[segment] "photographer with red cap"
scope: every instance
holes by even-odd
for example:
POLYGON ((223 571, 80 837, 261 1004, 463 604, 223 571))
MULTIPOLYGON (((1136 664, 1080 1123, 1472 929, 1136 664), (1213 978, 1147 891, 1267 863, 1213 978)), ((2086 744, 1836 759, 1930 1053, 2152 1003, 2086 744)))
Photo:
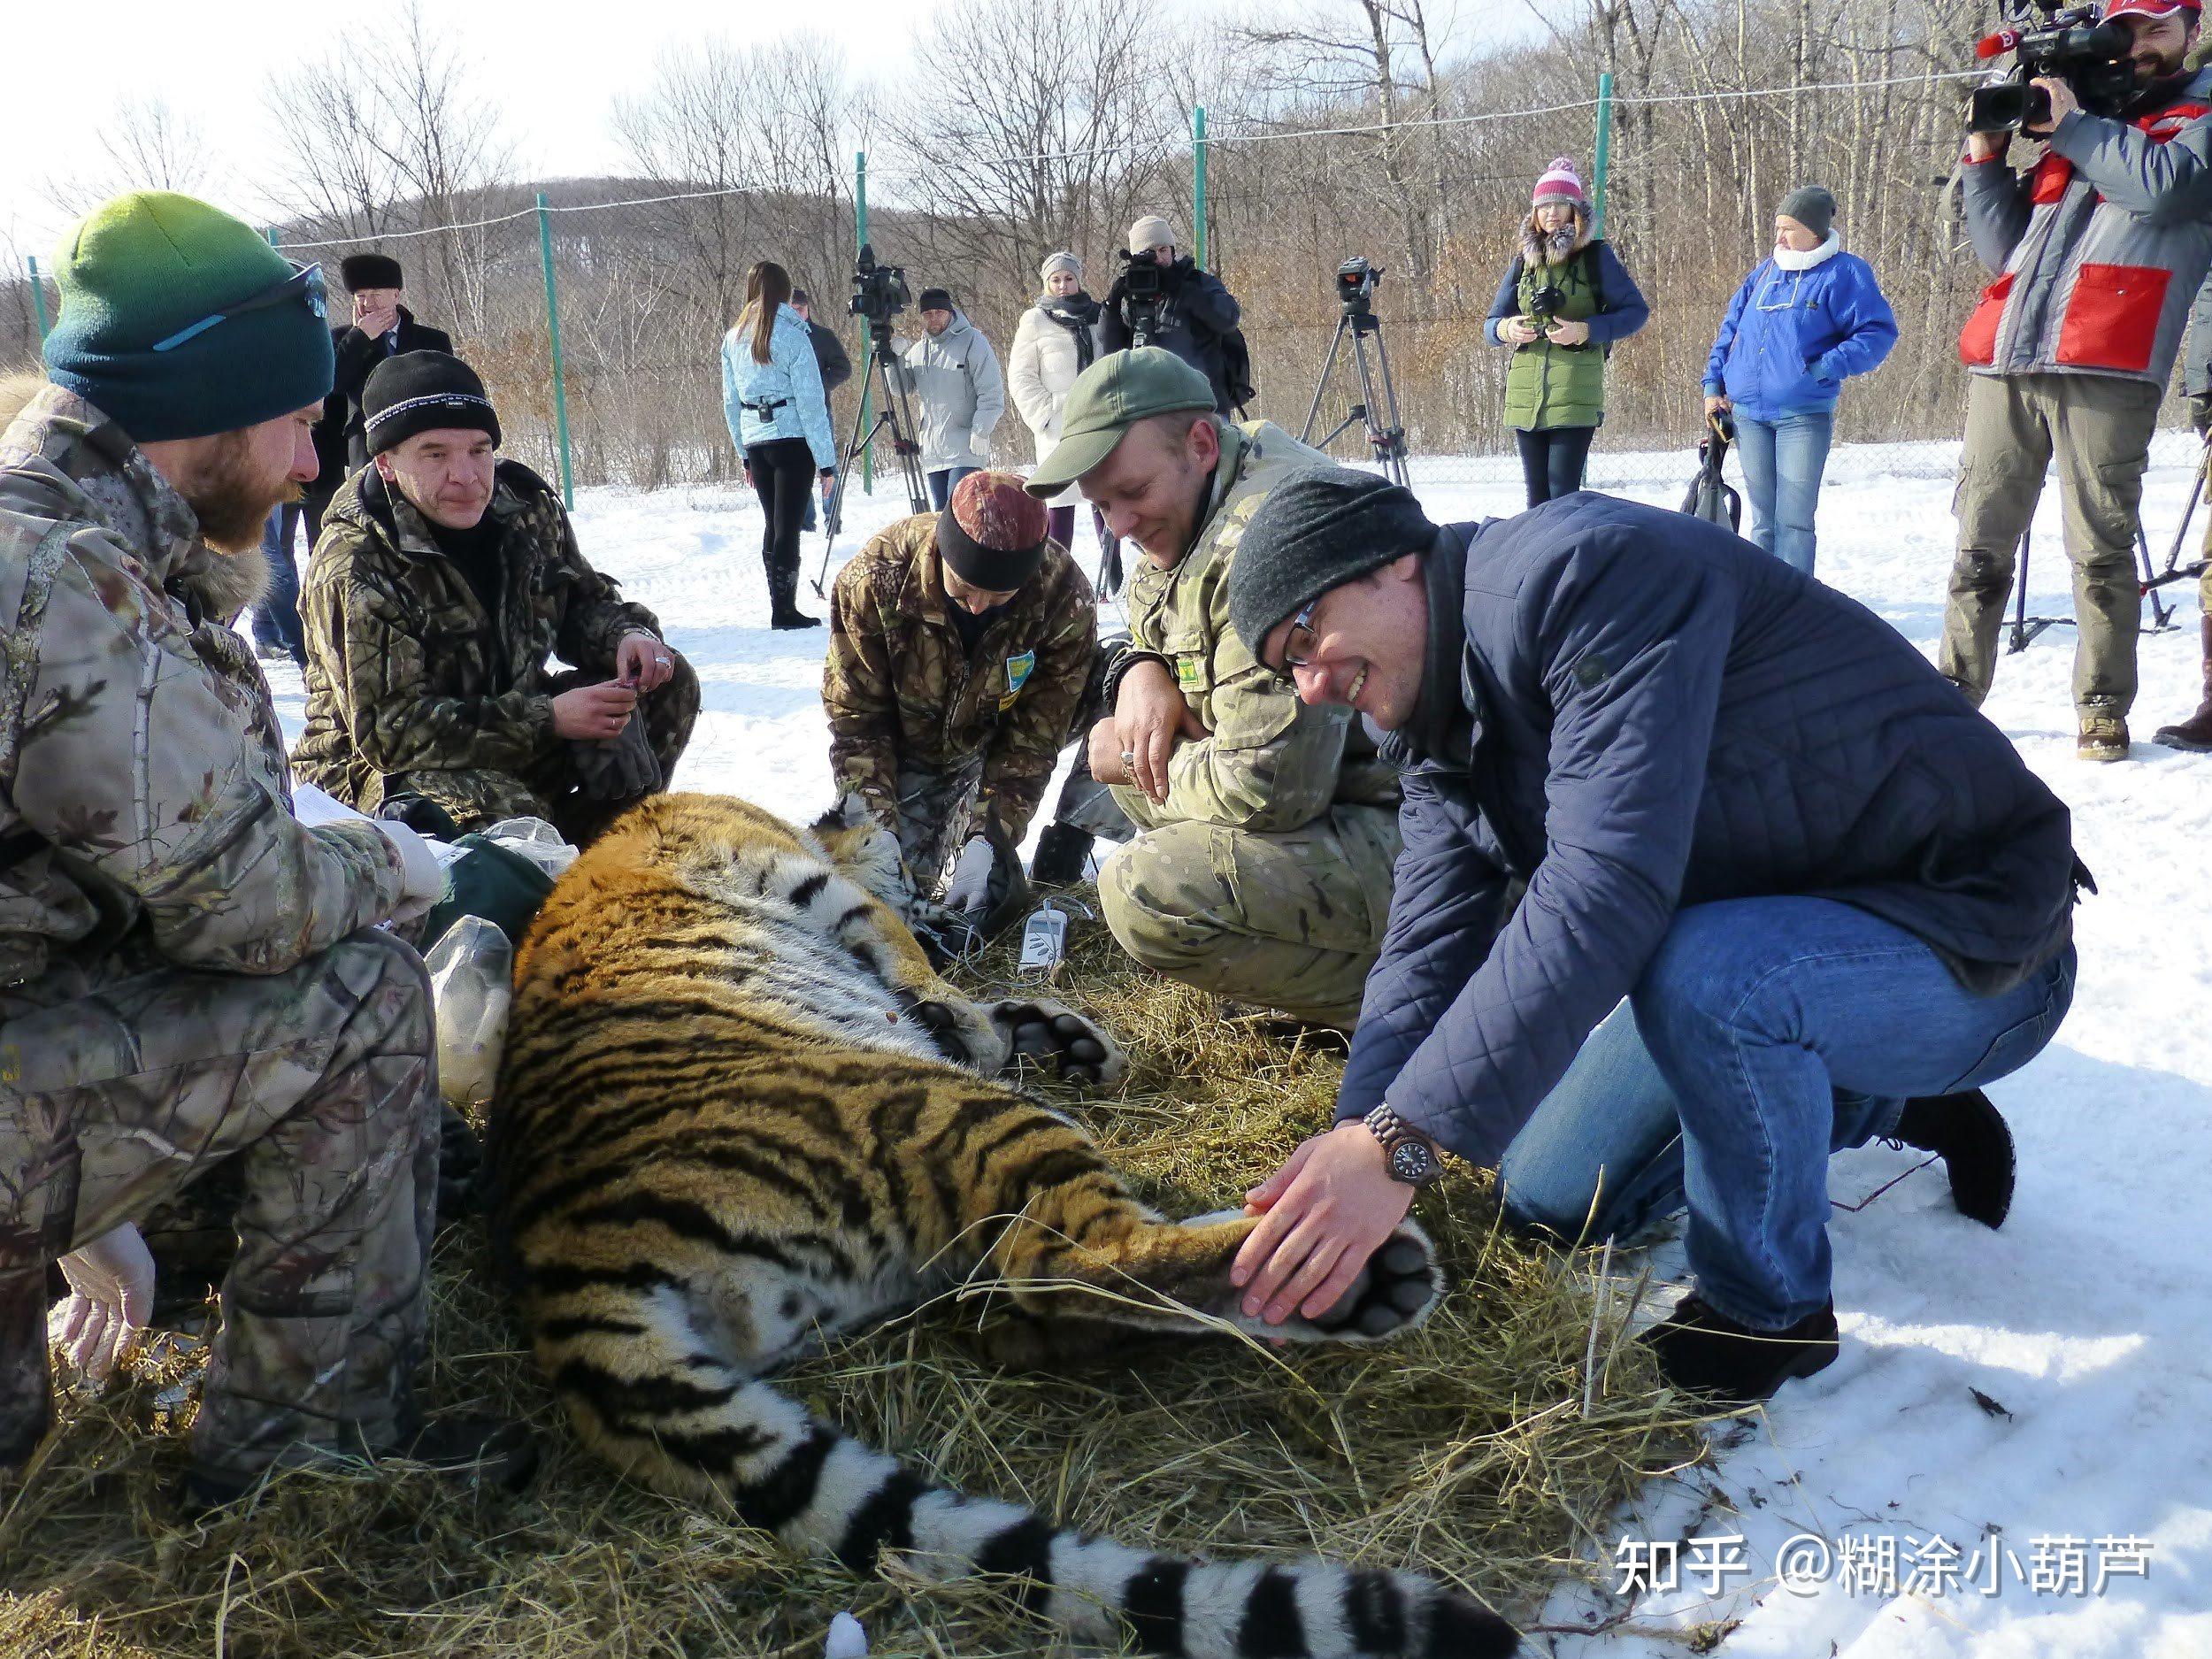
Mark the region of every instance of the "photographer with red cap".
POLYGON ((2129 755, 2128 714, 2137 691, 2136 644, 2141 599, 2133 562, 2143 472, 2158 410, 2194 297, 2212 258, 2212 74, 2185 63, 2199 34, 2200 0, 2108 0, 2101 16, 2127 33, 2134 91, 2114 116, 2090 113, 2066 79, 2043 75, 2032 83, 2049 100, 2019 130, 2045 144, 2025 172, 2006 165, 2009 132, 1970 133, 1962 170, 1967 225, 1978 255, 1996 275, 1960 335, 1961 357, 1973 371, 1956 502, 1959 535, 1939 666, 1978 707, 1988 693, 2017 549, 2055 454, 2065 506, 2065 541, 2076 572, 2078 754, 2085 760, 2118 761, 2129 755))

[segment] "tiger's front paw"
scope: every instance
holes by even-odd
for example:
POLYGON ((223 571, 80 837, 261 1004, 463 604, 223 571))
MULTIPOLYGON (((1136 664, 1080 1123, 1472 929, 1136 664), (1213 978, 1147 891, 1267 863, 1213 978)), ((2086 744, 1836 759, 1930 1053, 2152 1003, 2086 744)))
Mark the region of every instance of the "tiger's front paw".
POLYGON ((1127 1060, 1118 1046, 1103 1029, 1087 1018, 1049 999, 1009 998, 989 1004, 986 1010, 993 1025, 1008 1043, 1007 1066, 1025 1061, 1056 1073, 1062 1080, 1077 1084, 1111 1086, 1126 1076, 1127 1060))

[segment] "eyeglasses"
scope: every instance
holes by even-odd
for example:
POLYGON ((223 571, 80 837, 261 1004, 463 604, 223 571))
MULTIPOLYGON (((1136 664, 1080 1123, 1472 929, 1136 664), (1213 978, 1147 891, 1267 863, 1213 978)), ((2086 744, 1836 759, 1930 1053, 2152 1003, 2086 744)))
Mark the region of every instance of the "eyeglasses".
POLYGON ((183 344, 230 319, 303 299, 318 319, 327 319, 327 302, 324 279, 320 265, 293 265, 289 277, 201 319, 160 341, 150 348, 157 352, 167 351, 183 344))
POLYGON ((1277 677, 1287 684, 1293 681, 1293 671, 1307 665, 1317 641, 1312 626, 1313 618, 1319 601, 1317 599, 1307 605, 1292 618, 1286 638, 1282 662, 1275 670, 1277 677))
POLYGON ((1803 272, 1794 273, 1787 295, 1774 303, 1774 296, 1780 291, 1782 273, 1778 269, 1772 273, 1755 297, 1755 309, 1766 312, 1786 311, 1795 308, 1804 280, 1803 272))

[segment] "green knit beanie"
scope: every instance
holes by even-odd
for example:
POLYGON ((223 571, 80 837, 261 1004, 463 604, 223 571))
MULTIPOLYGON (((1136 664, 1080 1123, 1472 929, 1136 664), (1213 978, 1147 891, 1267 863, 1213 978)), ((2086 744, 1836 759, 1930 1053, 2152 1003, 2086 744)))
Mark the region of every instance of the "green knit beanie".
POLYGON ((204 202, 172 192, 140 191, 119 196, 96 209, 65 234, 56 253, 54 273, 62 296, 60 317, 44 343, 43 357, 51 380, 87 399, 139 442, 188 439, 248 427, 320 401, 333 387, 334 360, 319 271, 303 277, 251 227, 204 202))

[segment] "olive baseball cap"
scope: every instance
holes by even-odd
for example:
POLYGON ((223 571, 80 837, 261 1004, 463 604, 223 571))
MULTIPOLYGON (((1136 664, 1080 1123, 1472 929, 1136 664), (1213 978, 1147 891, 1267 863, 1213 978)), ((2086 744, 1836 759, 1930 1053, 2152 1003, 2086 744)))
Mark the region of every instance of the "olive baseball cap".
POLYGON ((1062 412, 1061 436, 1052 451, 1041 461, 1025 485, 1030 494, 1042 497, 1056 494, 1103 462, 1136 422, 1153 416, 1184 411, 1214 411, 1217 403, 1209 377, 1164 348, 1148 347, 1107 355, 1082 373, 1070 388, 1062 412))

